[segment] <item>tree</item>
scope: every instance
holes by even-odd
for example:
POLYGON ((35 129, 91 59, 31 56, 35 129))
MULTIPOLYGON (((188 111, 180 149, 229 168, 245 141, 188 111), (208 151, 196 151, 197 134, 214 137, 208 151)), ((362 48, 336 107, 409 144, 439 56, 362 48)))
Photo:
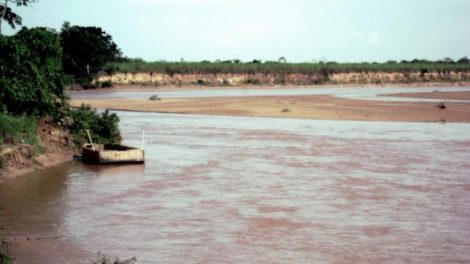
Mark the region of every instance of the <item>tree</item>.
POLYGON ((283 56, 281 56, 278 60, 279 63, 286 63, 287 61, 285 57, 283 56))
POLYGON ((65 73, 72 75, 77 78, 89 77, 101 70, 106 63, 116 61, 120 58, 121 52, 116 44, 112 39, 111 35, 108 34, 99 27, 70 26, 70 23, 65 22, 60 35, 63 52, 63 64, 65 73))
POLYGON ((16 35, 8 37, 0 36, 0 112, 6 112, 14 114, 24 114, 42 116, 50 116, 54 118, 58 118, 66 104, 66 96, 64 90, 66 80, 63 72, 61 60, 62 56, 59 38, 57 33, 52 30, 44 28, 23 28, 16 35))
POLYGON ((10 3, 14 4, 18 6, 26 6, 30 3, 33 3, 38 1, 36 0, 2 0, 5 2, 4 3, 0 5, 0 36, 1 34, 1 29, 2 21, 4 20, 14 29, 16 25, 21 25, 22 23, 22 18, 11 10, 11 8, 7 6, 10 3))
POLYGON ((460 58, 457 62, 460 63, 464 64, 468 64, 470 63, 470 59, 465 56, 465 57, 460 58))

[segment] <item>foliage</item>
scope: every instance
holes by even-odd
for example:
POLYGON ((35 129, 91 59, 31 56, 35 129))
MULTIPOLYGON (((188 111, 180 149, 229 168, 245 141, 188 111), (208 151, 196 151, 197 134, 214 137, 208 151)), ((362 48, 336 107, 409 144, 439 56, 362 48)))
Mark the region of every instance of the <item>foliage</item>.
POLYGON ((97 257, 95 261, 92 261, 92 264, 135 264, 137 260, 136 256, 129 259, 121 260, 118 258, 116 258, 113 260, 104 254, 100 252, 98 252, 97 257))
POLYGON ((456 62, 446 59, 438 61, 414 60, 412 62, 404 61, 401 62, 391 61, 383 63, 343 63, 329 62, 307 63, 261 62, 258 59, 251 62, 246 62, 228 63, 219 61, 215 62, 204 61, 200 62, 167 62, 163 61, 151 62, 146 62, 142 60, 137 60, 129 59, 122 62, 110 63, 105 66, 104 71, 111 73, 115 72, 132 73, 141 72, 164 73, 171 75, 180 74, 294 74, 321 75, 337 73, 360 72, 419 72, 423 70, 436 72, 463 71, 470 71, 470 64, 466 63, 465 59, 456 62))
POLYGON ((12 263, 12 262, 11 258, 6 255, 4 251, 7 249, 8 245, 8 244, 5 239, 0 239, 0 264, 8 264, 12 263))
POLYGON ((112 81, 108 80, 101 83, 101 88, 112 88, 113 86, 113 85, 112 81))
POLYGON ((59 118, 66 103, 66 96, 64 90, 65 83, 67 81, 63 72, 61 60, 62 56, 60 44, 58 36, 55 31, 44 28, 36 28, 30 29, 24 28, 15 35, 11 37, 0 37, 0 112, 7 112, 18 115, 23 114, 42 116, 50 116, 54 118, 59 118))
POLYGON ((77 109, 71 109, 68 114, 72 121, 69 127, 69 129, 73 136, 74 143, 81 146, 83 143, 88 141, 87 132, 88 129, 94 143, 109 143, 116 144, 121 142, 122 138, 121 138, 118 126, 119 118, 115 113, 111 113, 107 110, 100 114, 98 113, 88 105, 81 105, 81 107, 77 109))
POLYGON ((0 144, 18 144, 23 143, 33 145, 37 145, 37 131, 38 127, 37 122, 34 118, 21 116, 17 117, 4 114, 0 113, 0 144))
POLYGON ((3 20, 4 20, 14 29, 16 25, 21 25, 22 23, 22 18, 18 15, 12 11, 10 7, 8 7, 8 3, 12 3, 18 6, 26 6, 30 3, 35 2, 37 2, 37 0, 4 0, 2 5, 1 3, 0 6, 0 35, 1 33, 1 25, 3 20))
POLYGON ((155 94, 156 95, 153 95, 148 99, 152 101, 158 101, 162 99, 159 97, 159 96, 155 94))
POLYGON ((111 35, 108 34, 99 27, 93 27, 71 26, 67 21, 62 28, 62 31, 60 35, 63 49, 63 63, 65 72, 75 77, 88 77, 100 71, 105 64, 116 60, 121 57, 121 52, 116 44, 112 39, 111 35))
POLYGON ((22 18, 18 15, 12 11, 10 7, 6 7, 2 5, 1 7, 0 5, 0 14, 3 15, 3 20, 5 20, 10 26, 10 27, 14 29, 18 26, 22 25, 22 18))

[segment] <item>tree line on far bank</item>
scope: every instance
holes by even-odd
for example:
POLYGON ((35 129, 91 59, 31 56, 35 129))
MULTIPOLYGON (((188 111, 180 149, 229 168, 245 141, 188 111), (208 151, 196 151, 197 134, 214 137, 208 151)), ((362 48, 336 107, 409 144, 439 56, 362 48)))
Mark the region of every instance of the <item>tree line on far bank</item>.
POLYGON ((224 60, 192 62, 187 61, 171 62, 163 61, 147 62, 140 58, 134 59, 124 58, 117 62, 111 62, 105 65, 103 69, 103 74, 124 73, 136 73, 140 72, 149 73, 161 73, 170 75, 179 74, 272 74, 299 74, 312 75, 329 73, 370 72, 435 72, 448 73, 452 71, 460 72, 465 71, 470 71, 470 61, 467 57, 463 57, 457 60, 446 58, 434 61, 422 59, 418 59, 397 61, 392 60, 380 63, 374 62, 346 63, 341 63, 333 61, 328 61, 297 63, 290 63, 285 60, 271 61, 262 61, 256 59, 252 61, 244 62, 238 59, 228 60, 224 60))

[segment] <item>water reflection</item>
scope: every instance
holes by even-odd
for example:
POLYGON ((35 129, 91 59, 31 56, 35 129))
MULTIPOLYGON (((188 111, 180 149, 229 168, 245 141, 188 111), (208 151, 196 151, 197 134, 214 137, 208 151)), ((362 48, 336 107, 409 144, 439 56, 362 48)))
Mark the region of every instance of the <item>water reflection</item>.
POLYGON ((14 235, 24 235, 34 233, 41 235, 57 235, 58 230, 55 227, 62 224, 64 220, 63 217, 67 210, 67 201, 65 198, 67 191, 67 181, 70 174, 73 170, 73 163, 69 162, 46 171, 34 172, 28 175, 4 182, 0 186, 0 204, 4 207, 0 214, 1 224, 5 229, 3 233, 7 236, 14 235))

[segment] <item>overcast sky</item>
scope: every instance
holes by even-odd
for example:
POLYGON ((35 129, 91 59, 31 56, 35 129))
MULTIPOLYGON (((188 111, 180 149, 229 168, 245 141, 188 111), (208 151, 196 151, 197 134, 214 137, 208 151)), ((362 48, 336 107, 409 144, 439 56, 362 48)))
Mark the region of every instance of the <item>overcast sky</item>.
MULTIPOLYGON (((70 21, 72 25, 99 26, 111 35, 126 56, 154 60, 179 61, 181 57, 187 61, 241 59, 245 61, 254 59, 275 60, 282 56, 293 62, 308 62, 322 60, 331 60, 343 62, 380 61, 420 58, 437 59, 445 57, 458 58, 470 55, 470 0, 41 0, 30 7, 14 7, 15 11, 21 15, 25 26, 45 26, 59 30, 64 21, 70 21)), ((4 29, 8 35, 14 33, 4 24, 4 29)))

